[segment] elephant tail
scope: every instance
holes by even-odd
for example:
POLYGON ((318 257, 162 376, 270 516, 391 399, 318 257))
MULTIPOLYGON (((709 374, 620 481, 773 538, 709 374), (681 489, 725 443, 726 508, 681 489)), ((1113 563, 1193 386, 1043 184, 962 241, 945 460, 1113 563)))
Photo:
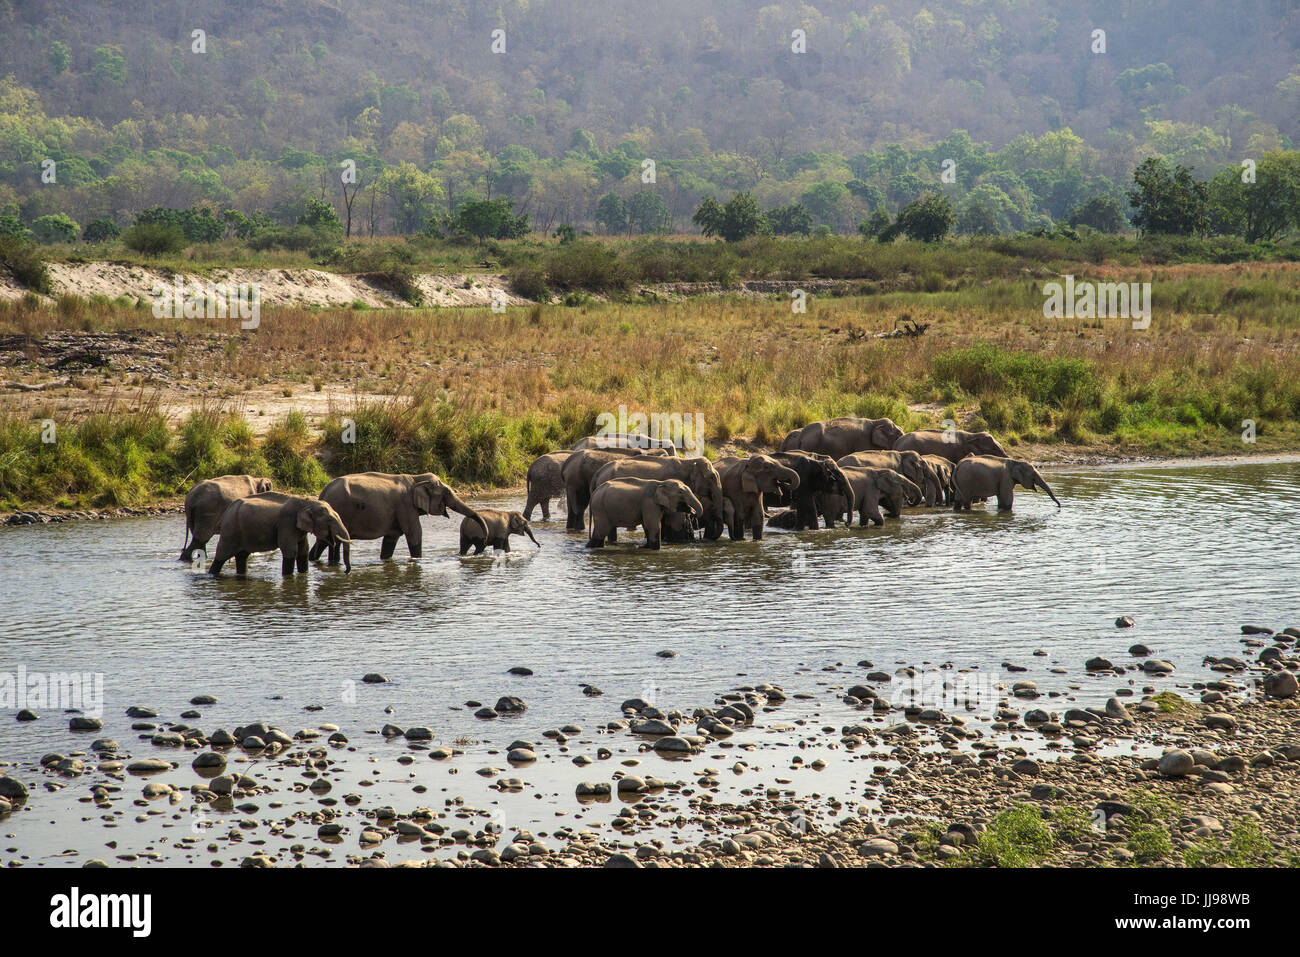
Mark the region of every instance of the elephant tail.
POLYGON ((186 524, 185 535, 182 548, 181 560, 185 560, 185 556, 189 549, 189 544, 192 537, 192 525, 190 516, 187 513, 186 520, 186 524))

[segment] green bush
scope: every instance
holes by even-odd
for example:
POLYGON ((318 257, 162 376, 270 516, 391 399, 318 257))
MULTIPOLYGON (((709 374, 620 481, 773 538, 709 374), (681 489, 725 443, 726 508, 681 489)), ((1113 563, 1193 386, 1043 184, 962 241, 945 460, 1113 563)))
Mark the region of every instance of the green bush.
POLYGON ((111 219, 99 218, 88 222, 82 233, 83 240, 88 243, 95 243, 113 240, 121 236, 121 230, 111 219))
POLYGON ((134 224, 123 234, 123 241, 127 248, 144 255, 157 256, 178 253, 186 247, 186 240, 182 231, 175 227, 159 223, 134 224))
POLYGON ((49 271, 37 248, 20 237, 0 235, 0 264, 13 276, 15 280, 29 290, 46 295, 53 295, 52 283, 49 271))
POLYGON ((546 283, 546 274, 544 269, 540 264, 533 262, 526 262, 513 267, 509 272, 510 285, 515 294, 530 299, 541 302, 549 301, 551 296, 550 290, 546 283))
POLYGON ((44 244, 63 243, 70 243, 75 241, 80 230, 78 224, 65 214, 59 213, 39 217, 33 223, 32 230, 36 240, 44 244))
POLYGON ((593 291, 603 291, 627 288, 632 279, 632 272, 622 260, 616 251, 599 243, 587 241, 558 246, 551 250, 544 260, 545 277, 547 284, 563 290, 586 289, 593 291))
POLYGON ((1051 832, 1039 809, 1029 805, 1020 805, 998 814, 979 836, 977 845, 980 858, 985 865, 1001 867, 1028 867, 1040 863, 1050 851, 1053 843, 1051 832))

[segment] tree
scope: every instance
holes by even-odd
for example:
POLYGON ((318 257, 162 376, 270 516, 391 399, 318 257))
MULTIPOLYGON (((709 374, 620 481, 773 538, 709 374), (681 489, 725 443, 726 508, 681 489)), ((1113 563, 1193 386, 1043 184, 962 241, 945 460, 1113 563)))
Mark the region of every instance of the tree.
POLYGON ((1076 206, 1071 210, 1068 220, 1071 226, 1088 226, 1100 232, 1111 234, 1122 232, 1129 224, 1121 203, 1112 196, 1095 196, 1076 206))
POLYGON ((49 62, 56 75, 67 71, 71 64, 71 51, 69 47, 60 41, 55 40, 50 45, 47 52, 49 62))
POLYGON ((858 225, 858 232, 867 239, 880 236, 891 227, 891 218, 887 210, 882 206, 878 206, 869 216, 858 225))
POLYGON ((926 242, 937 242, 947 234, 955 223, 956 217, 952 202, 945 195, 934 193, 927 193, 906 205, 899 213, 896 224, 899 230, 910 238, 926 242))
POLYGON ((1132 222, 1141 232, 1180 235, 1187 235, 1204 232, 1207 222, 1208 184, 1194 180, 1190 168, 1182 165, 1172 166, 1163 159, 1149 157, 1138 166, 1133 175, 1134 186, 1128 192, 1128 200, 1136 212, 1132 222))
POLYGON ((121 234, 121 230, 112 220, 104 218, 98 218, 87 223, 82 232, 82 239, 88 243, 95 243, 107 241, 118 238, 121 234))
POLYGON ((1286 233, 1288 229, 1300 225, 1300 152, 1285 152, 1279 151, 1262 156, 1256 166, 1254 182, 1243 182, 1241 169, 1229 167, 1210 182, 1207 209, 1208 225, 1216 232, 1241 235, 1247 242, 1271 241, 1286 233))
POLYGON ((443 196, 443 190, 436 180, 410 163, 403 163, 398 166, 385 169, 378 178, 377 185, 390 201, 395 225, 399 233, 410 234, 417 232, 426 223, 430 216, 429 204, 443 196))
POLYGON ((626 206, 622 198, 613 192, 608 192, 598 200, 595 221, 609 233, 621 233, 626 230, 628 222, 628 215, 626 206))
POLYGON ((65 214, 59 213, 39 217, 33 222, 32 231, 38 242, 45 244, 63 242, 70 243, 75 241, 80 230, 78 224, 65 214))
POLYGON ((767 211, 765 216, 774 234, 783 236, 792 235, 808 235, 811 231, 814 224, 812 216, 804 206, 798 203, 794 203, 785 206, 777 207, 767 211))
POLYGON ((527 215, 515 216, 513 202, 508 199, 474 200, 463 204, 452 221, 452 231, 465 233, 480 239, 517 239, 527 235, 529 228, 527 215))
POLYGON ((94 85, 100 88, 125 86, 127 76, 126 63, 120 47, 106 45, 95 48, 90 76, 94 85))
POLYGON ((736 193, 725 205, 720 205, 711 197, 707 197, 693 217, 693 221, 700 226, 705 236, 719 236, 728 242, 736 242, 756 234, 770 232, 770 228, 757 201, 750 193, 736 193))
POLYGON ((328 201, 313 198, 307 201, 306 208, 297 220, 297 225, 306 226, 319 233, 339 235, 344 232, 344 227, 333 205, 328 201))
POLYGON ((826 180, 815 184, 801 194, 799 201, 809 212, 816 221, 837 229, 841 219, 842 206, 850 194, 848 189, 841 183, 826 180))
POLYGON ((628 224, 636 227, 641 234, 665 232, 671 228, 671 214, 665 202, 655 191, 646 189, 637 192, 626 200, 625 207, 628 224))

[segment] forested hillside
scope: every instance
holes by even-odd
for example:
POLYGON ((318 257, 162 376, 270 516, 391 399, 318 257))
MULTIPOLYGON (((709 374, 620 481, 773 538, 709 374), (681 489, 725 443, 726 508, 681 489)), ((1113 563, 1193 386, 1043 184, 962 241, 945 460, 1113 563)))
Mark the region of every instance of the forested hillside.
POLYGON ((567 224, 612 232, 687 230, 703 195, 749 191, 766 210, 799 202, 817 225, 847 233, 880 207, 894 212, 927 190, 946 186, 969 232, 1022 230, 1056 220, 1098 194, 1122 201, 1136 166, 1153 154, 1190 166, 1205 179, 1245 159, 1293 148, 1300 135, 1300 0, 1109 0, 1085 4, 1063 0, 893 0, 873 6, 840 0, 800 3, 580 0, 260 0, 0 0, 0 214, 30 224, 62 212, 81 226, 101 218, 124 228, 146 207, 233 209, 290 226, 301 221, 309 198, 326 198, 357 233, 414 232, 473 198, 505 197, 540 230, 567 224), (339 176, 345 160, 356 162, 358 194, 347 197, 339 176), (940 181, 947 159, 955 161, 953 184, 940 181), (54 183, 41 179, 45 160, 55 160, 54 183))

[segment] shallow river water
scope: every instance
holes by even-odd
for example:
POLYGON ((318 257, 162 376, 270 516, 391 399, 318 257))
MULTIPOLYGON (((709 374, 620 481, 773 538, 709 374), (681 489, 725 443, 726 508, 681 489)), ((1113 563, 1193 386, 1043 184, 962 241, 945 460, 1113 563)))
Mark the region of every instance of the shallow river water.
MULTIPOLYGON (((162 753, 131 730, 126 708, 144 704, 174 722, 200 692, 220 699, 193 722, 209 732, 263 719, 288 731, 332 721, 377 765, 356 775, 378 777, 390 803, 412 806, 410 782, 507 805, 511 824, 544 830, 558 800, 573 804, 573 782, 600 776, 550 752, 526 772, 509 769, 503 750, 516 737, 541 742, 541 731, 573 723, 588 729, 571 750, 595 750, 594 729, 620 716, 618 703, 635 695, 686 712, 737 686, 771 681, 793 697, 783 717, 845 723, 830 692, 864 678, 863 659, 883 670, 928 663, 1000 673, 1003 661, 1031 668, 1025 677, 1094 705, 1112 693, 1117 679, 1090 680, 1081 664, 1094 654, 1119 659, 1136 640, 1178 665, 1177 680, 1205 679, 1202 656, 1236 653, 1242 623, 1299 624, 1300 463, 1045 469, 1063 507, 1018 489, 1014 512, 919 510, 877 528, 794 533, 770 530, 764 541, 637 549, 638 532, 617 546, 591 552, 559 522, 534 522, 542 549, 516 537, 508 557, 459 558, 454 552, 459 519, 425 518, 424 558, 382 563, 376 541, 354 547, 352 573, 314 565, 308 575, 282 580, 277 555, 254 556, 247 579, 227 571, 219 580, 176 562, 184 531, 180 515, 0 529, 0 673, 102 672, 104 732, 71 734, 64 713, 47 707, 36 722, 17 724, 12 707, 0 714, 0 761, 31 763, 47 752, 84 749, 95 736, 112 736, 137 758, 162 753), (439 745, 457 741, 467 752, 460 774, 427 760, 408 769, 389 762, 406 748, 366 733, 388 722, 431 727, 439 745), (485 764, 545 785, 553 800, 499 796, 470 773, 485 764), (490 721, 475 718, 469 700, 491 705, 503 694, 525 699, 526 713, 490 721), (1117 631, 1113 620, 1125 613, 1138 627, 1117 631), (386 685, 360 682, 369 671, 387 675, 386 685), (603 696, 586 696, 580 683, 598 685, 603 696), (533 669, 531 677, 507 674, 512 665, 533 669)), ((72 796, 72 785, 61 806, 0 819, 0 858, 77 864, 59 853, 101 854, 106 838, 72 796)), ((812 788, 851 788, 864 769, 817 779, 812 788)), ((172 781, 185 787, 196 781, 187 756, 182 762, 172 781)), ((668 774, 653 751, 638 773, 668 774)), ((518 501, 486 498, 477 504, 520 508, 518 501)), ((163 859, 185 860, 179 851, 158 850, 163 859)))

